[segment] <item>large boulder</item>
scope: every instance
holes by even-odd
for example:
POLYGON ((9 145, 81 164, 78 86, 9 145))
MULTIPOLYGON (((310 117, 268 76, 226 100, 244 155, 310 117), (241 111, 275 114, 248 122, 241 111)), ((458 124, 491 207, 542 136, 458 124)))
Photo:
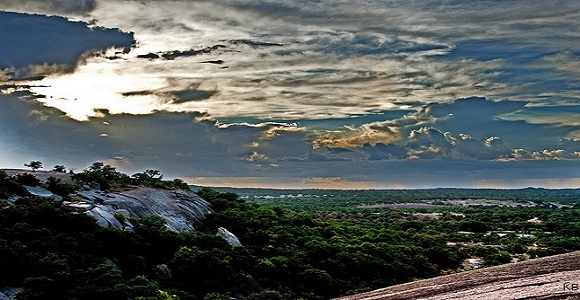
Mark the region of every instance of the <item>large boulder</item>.
POLYGON ((55 194, 43 187, 39 186, 33 186, 35 187, 29 186, 24 186, 30 194, 38 197, 51 199, 52 200, 57 203, 59 203, 63 201, 63 197, 59 196, 55 194))
POLYGON ((196 225, 200 223, 211 210, 209 203, 194 193, 189 191, 177 190, 168 190, 149 188, 138 188, 132 190, 106 193, 99 190, 85 190, 77 193, 84 203, 89 203, 93 205, 91 209, 86 211, 86 213, 95 217, 100 226, 113 226, 122 229, 126 229, 130 224, 123 219, 128 219, 132 217, 139 218, 150 215, 155 215, 161 217, 166 220, 168 229, 177 232, 194 231, 196 225), (116 217, 122 214, 124 217, 120 218, 116 217))
POLYGON ((3 288, 0 288, 0 300, 13 300, 17 299, 17 295, 24 289, 22 288, 7 287, 3 288))
POLYGON ((119 229, 125 229, 125 227, 115 216, 115 212, 109 208, 105 206, 97 206, 85 212, 88 213, 87 214, 96 218, 98 224, 102 227, 115 227, 119 229))
POLYGON ((158 279, 163 280, 165 281, 170 280, 173 278, 172 272, 166 264, 160 264, 155 266, 155 273, 158 279))
POLYGON ((216 235, 226 240, 231 246, 236 247, 242 246, 242 245, 238 238, 232 233, 226 229, 222 227, 219 227, 216 235))

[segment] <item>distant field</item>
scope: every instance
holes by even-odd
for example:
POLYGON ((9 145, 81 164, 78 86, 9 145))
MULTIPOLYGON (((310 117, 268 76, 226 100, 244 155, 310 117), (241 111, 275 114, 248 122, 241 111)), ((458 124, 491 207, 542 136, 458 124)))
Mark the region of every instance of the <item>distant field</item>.
POLYGON ((409 190, 319 190, 315 189, 299 190, 265 189, 213 188, 221 192, 234 192, 249 203, 272 205, 295 210, 316 211, 370 208, 425 208, 429 209, 444 208, 499 206, 510 207, 544 207, 567 208, 580 208, 580 189, 540 189, 532 188, 508 190, 500 189, 451 189, 447 188, 439 189, 409 190))

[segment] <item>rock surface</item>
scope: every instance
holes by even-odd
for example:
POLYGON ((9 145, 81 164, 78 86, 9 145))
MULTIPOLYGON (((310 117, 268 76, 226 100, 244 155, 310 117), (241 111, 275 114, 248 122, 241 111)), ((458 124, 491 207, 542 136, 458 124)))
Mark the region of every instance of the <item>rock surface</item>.
POLYGON ((17 299, 17 294, 21 292, 24 289, 20 288, 7 287, 5 288, 0 288, 0 300, 13 300, 17 299))
POLYGON ((166 264, 160 264, 155 266, 155 272, 158 278, 162 280, 171 280, 173 277, 172 272, 166 264))
POLYGON ((32 186, 24 186, 31 195, 37 196, 43 198, 47 198, 51 199, 55 202, 60 203, 63 199, 63 197, 56 195, 50 191, 40 186, 30 187, 32 186))
POLYGON ((70 209, 77 209, 80 207, 85 207, 89 208, 86 213, 95 217, 100 225, 105 227, 112 226, 122 229, 126 229, 131 225, 127 222, 122 223, 119 219, 115 217, 115 214, 122 214, 127 218, 135 217, 139 218, 150 215, 160 216, 166 220, 168 229, 178 232, 193 231, 196 225, 200 223, 211 210, 209 203, 192 192, 180 190, 166 190, 150 188, 138 188, 132 190, 106 193, 99 190, 87 190, 76 193, 83 200, 70 209))
POLYGON ((238 238, 232 233, 226 229, 222 227, 219 227, 216 235, 226 240, 231 246, 236 247, 242 246, 242 245, 238 238))
POLYGON ((472 300, 532 299, 580 299, 580 251, 536 259, 466 272, 423 280, 389 287, 365 293, 338 298, 340 300, 417 299, 450 300, 457 300, 461 299, 472 300))
MULTIPOLYGON (((168 190, 152 188, 135 188, 131 190, 114 192, 106 192, 86 186, 82 190, 68 196, 72 201, 64 201, 63 197, 59 196, 40 186, 35 187, 25 186, 29 193, 38 197, 49 198, 71 211, 79 213, 85 213, 96 218, 98 225, 105 227, 112 226, 124 230, 132 230, 132 224, 127 220, 133 217, 139 218, 150 215, 159 216, 166 220, 168 229, 177 232, 194 231, 196 225, 200 223, 211 210, 209 203, 191 191, 179 190, 168 190)), ((17 169, 0 169, 11 176, 28 173, 33 175, 43 183, 50 177, 54 177, 64 182, 71 182, 71 174, 49 171, 38 171, 34 172, 17 169)), ((10 197, 9 202, 14 202, 20 197, 10 197)))

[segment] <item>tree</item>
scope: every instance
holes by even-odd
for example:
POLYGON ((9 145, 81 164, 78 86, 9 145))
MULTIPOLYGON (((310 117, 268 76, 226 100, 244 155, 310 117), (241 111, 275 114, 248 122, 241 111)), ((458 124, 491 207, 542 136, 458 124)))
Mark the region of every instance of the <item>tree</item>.
POLYGON ((264 290, 259 292, 253 293, 249 295, 248 299, 255 300, 272 300, 285 299, 285 297, 279 292, 275 290, 264 290))
POLYGON ((118 186, 126 183, 129 179, 128 175, 117 171, 116 172, 116 168, 105 164, 101 162, 95 162, 90 166, 82 172, 73 175, 73 180, 83 183, 88 184, 98 184, 101 190, 107 190, 114 186, 118 186))
POLYGON ((71 182, 63 182, 61 179, 51 176, 46 179, 45 187, 50 191, 57 195, 65 197, 72 193, 81 186, 71 182))
POLYGON ((151 179, 156 178, 154 177, 158 176, 157 179, 162 179, 163 177, 163 176, 159 170, 155 170, 147 169, 148 170, 144 171, 144 174, 148 175, 151 179))
POLYGON ((132 175, 131 177, 134 183, 135 184, 148 186, 153 187, 164 187, 168 184, 164 184, 162 181, 163 176, 160 171, 156 170, 147 169, 147 170, 141 173, 137 173, 132 175))
POLYGON ((34 172, 39 169, 43 168, 43 166, 42 162, 38 161, 30 161, 30 163, 26 164, 23 165, 30 168, 34 172))
POLYGON ((0 170, 0 199, 6 199, 12 195, 16 195, 23 196, 28 194, 28 192, 17 180, 17 178, 9 176, 5 171, 0 170))
POLYGON ((175 180, 171 181, 172 184, 175 189, 180 189, 188 191, 189 189, 189 185, 184 181, 180 179, 173 179, 175 180))
POLYGON ((52 171, 57 172, 66 173, 66 167, 63 165, 57 165, 53 167, 52 171))
POLYGON ((18 174, 13 178, 20 184, 30 186, 37 186, 41 184, 41 180, 37 179, 35 175, 28 173, 24 173, 22 174, 18 174))

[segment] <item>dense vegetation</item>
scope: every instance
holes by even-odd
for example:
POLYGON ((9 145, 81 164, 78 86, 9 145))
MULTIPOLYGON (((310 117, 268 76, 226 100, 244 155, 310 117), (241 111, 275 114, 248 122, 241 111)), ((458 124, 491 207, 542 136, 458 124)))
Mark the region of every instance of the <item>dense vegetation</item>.
POLYGON ((143 186, 166 189, 189 189, 188 185, 180 179, 176 179, 168 181, 162 179, 163 175, 157 170, 146 170, 140 173, 136 173, 130 176, 116 170, 116 168, 109 165, 106 165, 101 162, 94 163, 82 172, 77 174, 73 174, 72 178, 77 182, 81 184, 97 185, 100 189, 104 190, 117 189, 115 190, 130 188, 134 186, 143 186))
MULTIPOLYGON (((0 247, 0 287, 13 286, 25 288, 17 299, 224 299, 322 299, 369 290, 407 281, 465 270, 464 259, 476 257, 484 259, 483 266, 580 249, 580 211, 574 208, 574 196, 565 198, 569 206, 558 208, 547 205, 528 207, 444 207, 432 209, 359 208, 359 204, 384 203, 360 194, 357 206, 347 205, 332 208, 304 210, 287 204, 282 209, 266 202, 280 197, 258 197, 263 203, 248 203, 236 194, 205 188, 198 189, 197 194, 209 201, 214 211, 195 232, 176 233, 168 230, 163 219, 153 216, 131 220, 135 230, 129 231, 98 227, 91 217, 66 211, 52 201, 31 196, 22 185, 41 184, 31 175, 9 176, 0 171, 0 247), (237 235, 244 246, 233 247, 215 233, 219 227, 224 227, 237 235)), ((156 186, 164 188, 182 187, 182 181, 162 181, 160 173, 150 170, 129 177, 102 163, 97 163, 73 176, 75 182, 46 181, 43 186, 71 190, 87 184, 107 189, 124 189, 136 185, 156 186)), ((411 196, 412 200, 462 198, 440 189, 439 194, 411 196)), ((559 198, 542 198, 541 193, 532 200, 538 203, 556 202, 559 198)), ((321 196, 309 199, 323 202, 327 199, 321 196)), ((500 192, 498 197, 510 198, 500 192)), ((290 202, 297 199, 285 197, 290 202)))

